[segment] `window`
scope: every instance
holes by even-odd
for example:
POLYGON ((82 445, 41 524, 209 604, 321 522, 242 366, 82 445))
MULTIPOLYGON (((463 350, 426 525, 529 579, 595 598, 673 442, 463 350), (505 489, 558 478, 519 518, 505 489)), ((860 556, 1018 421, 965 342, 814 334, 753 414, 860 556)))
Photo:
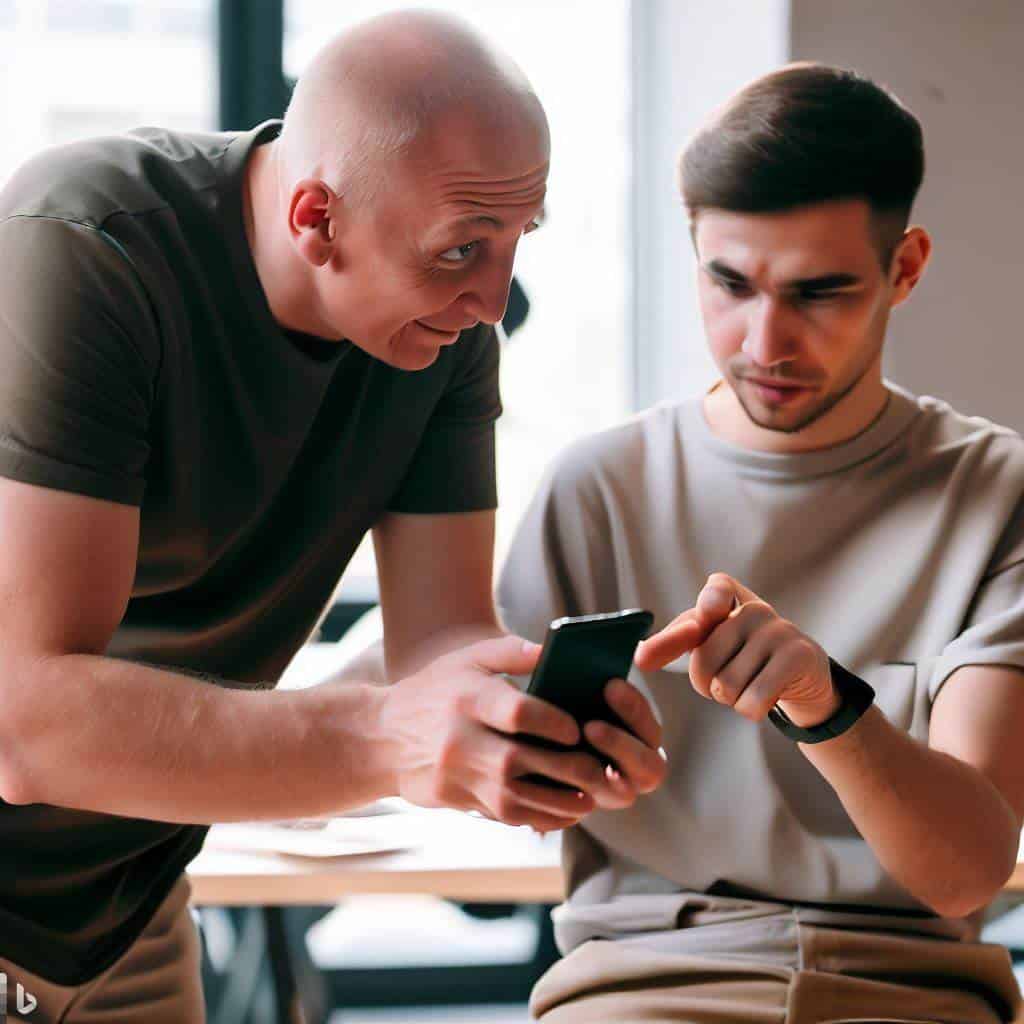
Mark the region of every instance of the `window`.
POLYGON ((73 0, 49 0, 47 7, 46 27, 55 31, 68 31, 80 33, 129 32, 133 25, 135 12, 131 3, 126 0, 102 0, 88 4, 73 0))
POLYGON ((214 0, 0 0, 0 51, 6 57, 0 65, 0 118, 5 128, 0 140, 0 184, 24 160, 45 147, 89 136, 121 131, 146 123, 179 129, 201 130, 215 127, 217 93, 214 0))
MULTIPOLYGON (((498 427, 499 496, 498 553, 500 559, 544 469, 556 452, 572 439, 620 420, 631 406, 631 349, 628 336, 627 289, 631 269, 626 220, 630 161, 628 1, 624 0, 454 0, 427 5, 462 16, 511 54, 530 79, 546 108, 552 130, 553 148, 544 227, 520 243, 515 271, 532 304, 529 317, 502 352, 502 391, 505 410, 498 427)), ((296 78, 319 46, 343 27, 398 6, 385 0, 352 0, 341 6, 333 0, 290 0, 286 8, 285 73, 296 78)), ((350 570, 354 577, 373 573, 372 554, 365 544, 350 570)))

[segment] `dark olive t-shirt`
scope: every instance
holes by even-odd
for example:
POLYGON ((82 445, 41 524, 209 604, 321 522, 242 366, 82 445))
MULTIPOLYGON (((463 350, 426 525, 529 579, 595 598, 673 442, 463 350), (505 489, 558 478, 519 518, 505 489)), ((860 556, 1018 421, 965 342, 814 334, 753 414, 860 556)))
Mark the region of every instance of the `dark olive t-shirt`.
MULTIPOLYGON (((0 192, 0 476, 140 507, 141 526, 137 568, 129 606, 107 652, 110 656, 169 666, 255 688, 270 688, 309 635, 360 539, 384 512, 459 513, 495 507, 494 422, 500 412, 497 339, 490 327, 470 330, 425 370, 394 370, 354 345, 286 333, 274 322, 250 255, 242 219, 242 176, 248 152, 280 131, 277 121, 244 133, 179 134, 151 128, 49 150, 22 167, 0 192)), ((206 826, 163 823, 36 804, 0 803, 0 955, 60 984, 78 984, 95 976, 127 949, 203 842, 206 826)), ((53 770, 76 771, 72 761, 53 770)))

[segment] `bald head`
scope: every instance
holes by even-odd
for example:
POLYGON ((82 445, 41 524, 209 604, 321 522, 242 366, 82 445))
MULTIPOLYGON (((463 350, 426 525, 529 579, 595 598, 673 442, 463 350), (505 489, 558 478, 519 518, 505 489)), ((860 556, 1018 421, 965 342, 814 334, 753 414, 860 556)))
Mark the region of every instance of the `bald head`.
POLYGON ((430 11, 397 11, 366 21, 340 34, 320 50, 297 83, 279 144, 288 187, 304 177, 322 180, 353 207, 368 200, 386 177, 388 166, 433 140, 442 125, 458 124, 462 130, 478 131, 483 139, 499 139, 506 133, 524 129, 548 133, 542 108, 522 71, 461 20, 430 11))

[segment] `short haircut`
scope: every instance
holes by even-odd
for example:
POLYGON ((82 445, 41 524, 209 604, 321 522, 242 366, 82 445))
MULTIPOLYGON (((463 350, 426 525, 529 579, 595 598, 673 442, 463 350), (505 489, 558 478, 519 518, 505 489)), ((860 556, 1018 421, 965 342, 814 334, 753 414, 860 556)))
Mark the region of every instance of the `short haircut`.
POLYGON ((719 109, 688 144, 679 160, 679 184, 691 221, 704 208, 753 213, 778 212, 828 200, 865 199, 869 206, 882 265, 888 268, 894 250, 904 232, 925 171, 921 123, 891 93, 853 71, 814 63, 797 63, 781 68, 751 82, 719 109))

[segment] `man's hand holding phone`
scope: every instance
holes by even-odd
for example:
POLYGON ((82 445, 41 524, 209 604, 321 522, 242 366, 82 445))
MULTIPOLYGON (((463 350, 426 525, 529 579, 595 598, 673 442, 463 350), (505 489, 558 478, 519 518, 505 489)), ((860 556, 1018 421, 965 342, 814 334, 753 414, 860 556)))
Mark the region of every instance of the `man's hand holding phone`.
POLYGON ((584 725, 584 737, 595 750, 606 759, 605 773, 617 798, 599 805, 604 809, 624 809, 632 805, 638 796, 655 791, 664 781, 667 771, 667 761, 661 748, 662 728, 645 696, 625 679, 612 679, 604 687, 604 700, 627 728, 617 727, 603 720, 592 720, 584 725))
POLYGON ((511 825, 529 825, 542 832, 571 827, 596 807, 615 809, 629 806, 639 793, 655 788, 663 776, 663 763, 656 749, 661 731, 643 696, 622 679, 607 687, 608 703, 636 735, 602 723, 586 724, 586 738, 619 768, 609 772, 596 756, 574 747, 581 739, 580 727, 571 714, 538 697, 523 693, 503 677, 530 674, 539 659, 541 647, 512 636, 481 642, 440 657, 415 674, 392 685, 382 696, 377 728, 391 765, 392 791, 418 805, 474 810, 511 825), (523 777, 541 776, 562 784, 562 788, 523 777), (531 738, 549 745, 536 745, 531 738))
POLYGON ((541 698, 570 713, 583 730, 580 747, 600 761, 617 798, 600 802, 602 809, 622 809, 631 805, 638 795, 655 790, 666 775, 666 761, 660 748, 662 728, 645 696, 626 680, 637 644, 648 633, 654 616, 642 608, 618 612, 556 619, 550 624, 541 653, 526 693, 541 698))

